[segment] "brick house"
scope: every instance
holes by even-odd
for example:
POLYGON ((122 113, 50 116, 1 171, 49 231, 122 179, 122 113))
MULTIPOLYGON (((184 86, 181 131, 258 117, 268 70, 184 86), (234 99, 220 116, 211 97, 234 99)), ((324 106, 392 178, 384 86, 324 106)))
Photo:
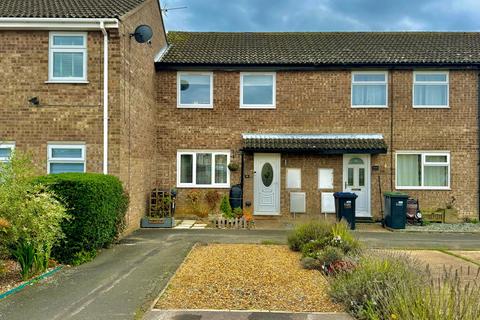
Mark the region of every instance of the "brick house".
POLYGON ((12 148, 30 152, 41 172, 88 171, 114 174, 123 181, 131 202, 128 214, 129 231, 134 230, 147 209, 148 194, 153 187, 178 188, 178 214, 190 213, 185 198, 190 190, 228 192, 231 186, 239 184, 243 187, 243 205, 252 207, 257 219, 287 219, 293 211, 313 217, 332 212, 332 192, 345 190, 357 193, 357 214, 367 219, 381 218, 381 191, 402 190, 419 199, 422 208, 443 207, 455 197, 454 207, 462 214, 478 216, 479 168, 478 130, 480 43, 480 33, 375 33, 214 33, 172 32, 165 34, 158 0, 91 0, 39 1, 9 0, 0 3, 0 47, 2 84, 0 91, 0 160, 6 160, 12 148), (142 23, 153 27, 152 43, 137 43, 130 35, 142 23), (229 170, 228 164, 236 164, 239 170, 229 170))
POLYGON ((155 181, 155 151, 152 147, 156 141, 155 122, 156 116, 156 79, 154 60, 165 47, 166 42, 160 7, 157 0, 47 0, 43 1, 9 0, 0 2, 0 48, 2 84, 0 88, 0 160, 5 160, 12 148, 31 153, 41 172, 85 171, 110 173, 120 177, 130 197, 130 206, 127 218, 130 231, 138 228, 140 218, 146 210, 146 197, 155 181), (150 43, 139 44, 130 35, 141 24, 149 25, 153 30, 153 37, 150 43))
POLYGON ((478 68, 480 61, 480 33, 394 32, 270 33, 216 33, 168 32, 168 50, 156 61, 158 115, 167 121, 158 121, 158 182, 165 187, 176 186, 179 190, 178 210, 182 211, 182 200, 189 189, 217 188, 226 191, 233 184, 243 184, 244 205, 253 207, 254 215, 279 218, 288 218, 293 211, 303 212, 313 217, 334 211, 333 191, 352 191, 357 193, 357 215, 369 219, 381 219, 382 192, 394 190, 403 191, 418 199, 422 208, 436 209, 452 202, 460 214, 478 216, 479 163, 478 148, 478 68), (241 170, 229 171, 226 163, 237 163, 241 170))

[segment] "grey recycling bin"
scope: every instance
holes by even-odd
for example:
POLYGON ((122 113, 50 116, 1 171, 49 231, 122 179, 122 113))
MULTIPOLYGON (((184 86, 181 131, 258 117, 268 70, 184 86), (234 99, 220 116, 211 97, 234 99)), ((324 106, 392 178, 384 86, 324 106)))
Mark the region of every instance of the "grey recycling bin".
POLYGON ((354 193, 348 192, 334 192, 335 204, 335 209, 336 213, 337 221, 341 221, 342 218, 345 218, 350 226, 351 230, 355 230, 355 221, 356 217, 355 210, 355 201, 358 196, 354 193))
POLYGON ((407 206, 408 195, 403 193, 397 192, 385 192, 384 195, 385 212, 384 217, 384 222, 387 227, 394 229, 405 229, 406 222, 406 218, 407 206))

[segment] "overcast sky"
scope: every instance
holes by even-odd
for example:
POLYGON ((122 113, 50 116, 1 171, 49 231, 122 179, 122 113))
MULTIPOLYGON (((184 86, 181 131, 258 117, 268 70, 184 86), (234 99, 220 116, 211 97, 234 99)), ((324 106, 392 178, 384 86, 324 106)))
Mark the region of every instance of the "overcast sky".
POLYGON ((365 31, 425 30, 480 31, 480 0, 161 0, 162 6, 167 7, 187 6, 186 9, 170 11, 165 18, 165 23, 168 30, 204 31, 365 31))

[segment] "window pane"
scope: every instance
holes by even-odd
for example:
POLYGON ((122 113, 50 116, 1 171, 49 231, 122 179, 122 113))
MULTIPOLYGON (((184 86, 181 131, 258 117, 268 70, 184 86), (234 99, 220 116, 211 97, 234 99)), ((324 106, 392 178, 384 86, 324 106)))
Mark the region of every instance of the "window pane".
POLYGON ((53 76, 56 77, 68 78, 69 77, 76 77, 80 78, 83 77, 83 53, 75 52, 74 53, 68 52, 53 52, 53 76))
POLYGON ((243 75, 243 104, 261 105, 264 104, 269 105, 273 104, 273 76, 269 75, 243 75))
POLYGON ((11 154, 11 148, 0 148, 0 158, 9 158, 11 154))
POLYGON ((448 167, 446 166, 425 166, 424 170, 425 176, 425 186, 435 186, 439 187, 448 186, 448 167))
POLYGON ((180 183, 193 183, 193 156, 191 155, 181 155, 180 174, 180 183))
POLYGON ((212 154, 208 153, 199 153, 197 154, 196 155, 196 184, 211 184, 212 182, 212 154))
POLYGON ((84 172, 84 164, 82 163, 50 163, 50 173, 55 173, 74 172, 84 172))
POLYGON ((364 161, 360 158, 351 158, 348 163, 349 164, 364 164, 364 161))
POLYGON ((397 186, 421 186, 421 155, 413 154, 412 155, 406 154, 401 154, 397 156, 397 186))
POLYGON ((354 81, 370 81, 381 82, 385 81, 385 74, 354 74, 354 81))
POLYGON ((216 155, 215 158, 215 183, 227 183, 227 169, 228 171, 227 164, 227 155, 216 155))
POLYGON ((414 104, 418 106, 447 106, 447 95, 448 85, 423 85, 415 84, 414 104))
POLYGON ((439 155, 431 156, 433 155, 428 155, 425 157, 425 161, 431 163, 447 163, 447 156, 443 155, 439 155))
POLYGON ((418 81, 435 81, 446 82, 447 80, 447 75, 445 74, 416 74, 415 76, 415 80, 418 81))
POLYGON ((377 105, 382 106, 386 105, 386 85, 364 85, 354 84, 352 92, 352 105, 377 105))
POLYGON ((52 151, 52 158, 77 158, 81 159, 82 157, 82 149, 60 148, 53 148, 52 151))
POLYGON ((354 182, 354 168, 348 168, 347 177, 347 185, 349 186, 353 186, 354 182))
POLYGON ((210 75, 182 75, 180 79, 180 104, 210 104, 210 75))
POLYGON ((360 187, 365 186, 365 169, 363 168, 359 168, 359 185, 360 187))
POLYGON ((53 39, 53 44, 57 46, 83 46, 84 44, 84 37, 82 36, 54 36, 53 39))

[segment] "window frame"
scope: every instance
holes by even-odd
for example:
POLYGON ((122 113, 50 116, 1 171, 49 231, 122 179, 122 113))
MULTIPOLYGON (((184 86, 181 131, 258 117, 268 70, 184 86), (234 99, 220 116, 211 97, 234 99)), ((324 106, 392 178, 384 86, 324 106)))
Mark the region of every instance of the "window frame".
POLYGON ((351 71, 351 91, 350 102, 351 108, 388 108, 389 106, 389 78, 388 80, 389 72, 385 71, 351 71), (385 85, 385 95, 386 99, 385 101, 385 105, 353 105, 353 89, 355 84, 362 85, 385 85), (385 81, 381 82, 382 81, 355 81, 354 76, 360 74, 385 74, 385 81))
POLYGON ((56 32, 50 32, 49 37, 48 79, 47 83, 88 83, 87 77, 88 67, 87 68, 88 61, 88 32, 56 32), (54 52, 58 52, 83 53, 83 77, 54 77, 53 71, 54 65, 54 52), (84 40, 84 45, 81 46, 77 45, 61 46, 63 45, 54 45, 54 36, 82 36, 84 40))
POLYGON ((451 190, 451 158, 450 151, 395 151, 395 189, 402 190, 451 190), (421 155, 421 186, 398 186, 398 155, 421 155), (447 167, 447 186, 425 186, 425 175, 424 173, 426 165, 428 167, 440 166, 438 167, 447 167), (426 162, 426 156, 446 156, 448 162, 426 162))
POLYGON ((196 109, 213 109, 213 72, 191 71, 178 71, 177 74, 177 108, 196 109), (181 104, 181 79, 182 75, 208 75, 210 80, 210 94, 209 98, 210 100, 209 104, 181 104))
MULTIPOLYGON (((0 149, 10 149, 12 153, 15 149, 15 142, 2 142, 4 143, 0 143, 0 149)), ((9 162, 10 158, 11 157, 0 157, 0 163, 5 163, 9 162)))
POLYGON ((240 109, 276 109, 276 72, 240 72, 240 109), (272 76, 272 104, 245 104, 243 100, 244 100, 243 94, 244 88, 244 75, 272 76))
POLYGON ((84 166, 84 173, 86 172, 87 164, 86 157, 87 159, 86 152, 86 145, 83 143, 49 143, 47 147, 47 174, 50 174, 51 169, 50 168, 50 164, 55 163, 82 163, 84 166), (82 158, 56 158, 52 156, 52 149, 81 149, 82 153, 82 158))
POLYGON ((177 150, 177 168, 176 166, 177 173, 177 188, 230 188, 230 169, 229 171, 228 166, 230 163, 230 150, 209 150, 194 149, 190 150, 177 150), (212 174, 211 179, 211 184, 196 184, 196 172, 197 154, 202 154, 207 153, 212 155, 212 159, 211 170, 212 174), (217 155, 226 155, 227 157, 227 183, 215 183, 215 164, 216 166, 215 157, 217 155), (181 183, 181 155, 192 155, 192 183, 181 183))
POLYGON ((450 96, 449 92, 450 90, 449 71, 413 71, 412 100, 412 104, 413 108, 417 108, 420 109, 424 108, 431 109, 446 109, 450 108, 449 100, 450 96), (415 105, 415 86, 418 84, 429 85, 447 85, 447 94, 446 98, 447 104, 445 105, 415 105), (416 74, 446 74, 446 82, 432 81, 421 81, 417 84, 416 78, 416 74))

